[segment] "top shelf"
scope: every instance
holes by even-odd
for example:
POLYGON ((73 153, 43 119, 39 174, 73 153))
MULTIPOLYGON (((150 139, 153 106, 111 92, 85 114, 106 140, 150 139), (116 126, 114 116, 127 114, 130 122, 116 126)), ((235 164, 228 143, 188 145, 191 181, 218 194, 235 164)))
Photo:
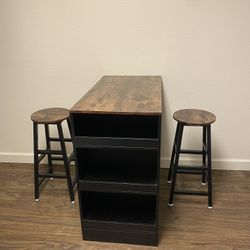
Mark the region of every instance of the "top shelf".
POLYGON ((103 76, 91 90, 85 95, 71 108, 70 113, 103 114, 114 114, 137 115, 161 115, 162 111, 162 80, 160 76, 103 76))
POLYGON ((86 114, 82 114, 76 113, 71 115, 73 120, 72 125, 73 123, 74 132, 76 137, 82 136, 87 137, 103 137, 126 138, 150 138, 155 139, 159 138, 159 130, 158 132, 159 124, 159 117, 151 115, 152 116, 128 115, 106 115, 86 114))

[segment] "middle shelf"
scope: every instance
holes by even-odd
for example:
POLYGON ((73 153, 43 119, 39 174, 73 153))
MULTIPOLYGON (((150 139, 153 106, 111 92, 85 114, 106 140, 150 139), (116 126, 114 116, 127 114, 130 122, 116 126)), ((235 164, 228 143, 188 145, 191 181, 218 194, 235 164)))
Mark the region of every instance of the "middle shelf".
POLYGON ((76 154, 78 165, 78 176, 79 180, 94 181, 118 182, 123 183, 147 183, 152 184, 156 183, 157 175, 157 168, 155 167, 155 163, 157 160, 158 153, 157 150, 147 150, 147 151, 138 149, 96 148, 76 148, 76 154))

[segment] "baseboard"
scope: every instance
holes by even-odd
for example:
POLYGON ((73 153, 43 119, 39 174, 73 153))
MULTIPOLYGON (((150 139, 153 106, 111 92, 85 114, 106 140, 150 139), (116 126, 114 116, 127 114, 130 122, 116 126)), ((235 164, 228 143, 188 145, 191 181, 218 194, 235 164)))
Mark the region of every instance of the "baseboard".
MULTIPOLYGON (((212 161, 212 165, 213 169, 230 170, 245 170, 250 171, 250 159, 213 159, 212 161)), ((31 153, 20 153, 4 152, 0 152, 0 162, 22 163, 33 163, 33 154, 31 153)), ((199 163, 199 159, 197 159, 186 158, 182 159, 181 164, 192 164, 196 165, 199 163)), ((161 157, 161 168, 169 168, 170 158, 165 157, 161 157)))
POLYGON ((17 163, 33 163, 33 153, 20 153, 4 152, 0 152, 0 162, 4 162, 17 163))
MULTIPOLYGON (((213 159, 212 162, 212 169, 225 170, 243 170, 250 171, 250 160, 248 159, 213 159)), ((185 165, 199 165, 200 161, 201 160, 189 158, 185 158, 180 161, 180 164, 185 165)), ((170 158, 162 157, 161 160, 161 168, 168 168, 170 163, 170 158)))

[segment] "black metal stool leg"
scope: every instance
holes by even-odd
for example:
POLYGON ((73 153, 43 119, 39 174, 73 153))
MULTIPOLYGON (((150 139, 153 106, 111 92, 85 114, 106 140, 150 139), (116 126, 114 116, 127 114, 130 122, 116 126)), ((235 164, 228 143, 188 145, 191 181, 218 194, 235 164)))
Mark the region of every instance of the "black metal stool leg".
POLYGON ((69 117, 67 120, 68 129, 69 129, 70 136, 72 139, 72 131, 70 119, 69 117))
POLYGON ((211 126, 209 125, 206 126, 207 130, 207 162, 208 160, 207 168, 207 172, 208 192, 208 208, 212 208, 212 172, 211 174, 212 170, 211 155, 211 126))
MULTIPOLYGON (((203 133, 202 148, 202 158, 203 168, 207 167, 206 166, 206 161, 207 151, 206 153, 207 147, 207 139, 206 130, 206 126, 203 126, 203 133)), ((202 185, 206 185, 206 172, 204 169, 202 172, 202 185)))
POLYGON ((33 123, 33 138, 34 156, 34 178, 35 196, 35 201, 39 201, 39 168, 38 151, 38 124, 34 122, 33 123))
MULTIPOLYGON (((50 137, 49 129, 49 125, 48 124, 44 124, 45 128, 46 144, 48 152, 49 151, 51 150, 50 137)), ((46 154, 48 155, 48 161, 49 173, 53 173, 53 168, 51 155, 50 153, 46 154)))
POLYGON ((67 180, 68 188, 70 196, 71 202, 74 203, 75 201, 74 192, 71 177, 70 173, 68 157, 67 154, 64 139, 63 132, 61 123, 57 124, 58 131, 60 142, 61 147, 63 156, 64 164, 65 171, 67 180))
POLYGON ((172 174, 173 168, 174 158, 175 160, 176 145, 177 137, 180 125, 178 124, 180 123, 177 123, 175 135, 174 140, 172 152, 170 163, 169 169, 167 182, 170 183, 171 183, 172 174))
MULTIPOLYGON (((71 121, 69 117, 67 120, 68 130, 69 128, 70 138, 71 140, 70 141, 72 142, 72 137, 73 139, 72 134, 72 130, 71 121)), ((74 149, 70 156, 69 163, 69 164, 73 161, 75 161, 75 158, 74 149)), ((74 187, 76 183, 76 179, 75 177, 75 182, 73 183, 73 187, 74 187)), ((75 169, 76 171, 76 168, 75 169)))
POLYGON ((181 143, 182 139, 184 125, 180 123, 179 126, 178 132, 175 144, 176 144, 175 154, 176 152, 173 168, 172 179, 171 184, 169 200, 169 206, 173 206, 173 198, 175 186, 177 170, 179 162, 179 156, 181 147, 181 143))

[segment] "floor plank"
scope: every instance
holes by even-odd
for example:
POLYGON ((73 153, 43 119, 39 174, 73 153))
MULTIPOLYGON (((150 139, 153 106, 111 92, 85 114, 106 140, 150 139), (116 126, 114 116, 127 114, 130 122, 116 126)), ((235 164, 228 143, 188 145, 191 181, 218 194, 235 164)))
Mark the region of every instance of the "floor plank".
MULTIPOLYGON (((22 164, 0 163, 0 249, 51 249, 55 248, 64 249, 111 250, 133 250, 166 249, 250 249, 250 171, 213 171, 214 206, 211 210, 207 208, 207 197, 175 195, 174 204, 172 208, 167 207, 169 191, 169 186, 166 182, 167 170, 162 168, 161 175, 160 206, 159 247, 152 247, 135 245, 84 241, 82 239, 79 214, 78 203, 71 204, 69 198, 65 180, 56 179, 45 183, 39 203, 34 201, 33 192, 33 164, 22 164)), ((198 176, 183 176, 178 176, 177 184, 186 188, 193 188, 202 189, 198 176)))

